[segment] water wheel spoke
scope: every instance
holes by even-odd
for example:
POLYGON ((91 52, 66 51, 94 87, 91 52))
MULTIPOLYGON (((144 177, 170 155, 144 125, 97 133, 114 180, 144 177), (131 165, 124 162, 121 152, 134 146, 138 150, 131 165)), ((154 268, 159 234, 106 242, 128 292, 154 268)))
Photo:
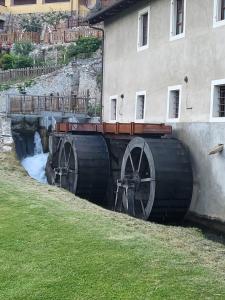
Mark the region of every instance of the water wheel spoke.
POLYGON ((122 196, 122 203, 125 210, 128 211, 128 200, 127 193, 127 189, 125 189, 122 196))
POLYGON ((63 146, 63 150, 64 162, 64 168, 66 164, 66 155, 65 148, 63 146))
POLYGON ((141 178, 141 183, 151 182, 155 180, 151 178, 143 178, 142 180, 141 178))
POLYGON ((67 163, 66 161, 67 164, 68 169, 70 165, 70 160, 72 147, 70 147, 69 156, 68 154, 67 163))
POLYGON ((146 214, 144 206, 142 199, 139 199, 141 206, 143 214, 143 217, 146 218, 146 214))
POLYGON ((140 170, 143 154, 144 152, 145 143, 143 143, 143 147, 142 147, 140 156, 139 160, 138 169, 137 170, 139 174, 140 170))
MULTIPOLYGON (((132 168, 132 171, 135 172, 135 170, 133 160, 132 158, 130 148, 129 151, 129 156, 132 168)), ((128 147, 129 149, 129 146, 128 147)))

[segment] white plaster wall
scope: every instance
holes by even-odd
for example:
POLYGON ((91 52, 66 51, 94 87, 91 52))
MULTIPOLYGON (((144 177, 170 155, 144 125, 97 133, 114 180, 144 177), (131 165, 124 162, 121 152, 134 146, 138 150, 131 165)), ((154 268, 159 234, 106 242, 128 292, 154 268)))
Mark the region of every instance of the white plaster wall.
POLYGON ((212 80, 225 78, 225 59, 224 55, 225 43, 225 26, 213 29, 213 0, 187 0, 186 23, 186 33, 184 39, 169 41, 170 29, 170 0, 153 0, 151 1, 140 1, 134 6, 117 16, 105 22, 105 29, 104 106, 104 120, 108 121, 110 117, 110 96, 124 94, 124 100, 119 99, 119 105, 118 122, 125 122, 134 121, 135 109, 135 98, 136 92, 146 90, 147 94, 146 113, 146 122, 166 122, 167 93, 169 86, 182 85, 182 98, 181 117, 180 122, 209 122, 211 89, 212 80), (150 43, 149 48, 141 52, 137 52, 138 11, 149 4, 151 8, 150 19, 150 43), (183 81, 186 75, 189 80, 188 85, 183 81))
POLYGON ((216 218, 225 222, 225 186, 224 181, 225 159, 225 152, 220 153, 213 155, 209 155, 209 153, 217 144, 225 144, 225 138, 224 123, 180 123, 175 125, 174 126, 174 135, 185 143, 188 147, 190 151, 194 176, 194 190, 193 197, 190 209, 191 211, 204 216, 209 216, 212 218, 216 218))
POLYGON ((146 123, 166 123, 168 86, 182 85, 181 115, 178 123, 172 124, 174 135, 186 144, 190 150, 194 175, 194 192, 190 210, 198 214, 216 218, 225 221, 225 186, 224 182, 225 166, 225 153, 209 156, 208 152, 219 143, 225 144, 225 123, 210 123, 211 81, 225 78, 225 26, 213 29, 213 0, 187 0, 186 23, 186 32, 185 37, 179 40, 169 41, 170 29, 170 0, 151 0, 150 28, 150 47, 146 50, 137 53, 137 37, 138 11, 149 5, 150 1, 138 1, 137 5, 129 9, 105 23, 105 36, 104 81, 104 121, 110 121, 110 96, 118 95, 118 122, 130 122, 135 120, 135 100, 136 92, 146 90, 147 95, 146 102, 146 123), (183 81, 186 75, 189 80, 187 84, 183 81), (124 93, 124 101, 119 97, 124 93))

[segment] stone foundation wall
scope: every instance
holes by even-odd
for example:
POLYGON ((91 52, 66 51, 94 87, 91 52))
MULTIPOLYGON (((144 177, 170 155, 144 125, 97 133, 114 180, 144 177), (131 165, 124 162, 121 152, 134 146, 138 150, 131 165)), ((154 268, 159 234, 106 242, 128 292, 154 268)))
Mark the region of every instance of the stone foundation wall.
POLYGON ((0 113, 0 152, 8 152, 12 150, 13 146, 13 142, 11 130, 11 120, 4 115, 1 115, 0 113))

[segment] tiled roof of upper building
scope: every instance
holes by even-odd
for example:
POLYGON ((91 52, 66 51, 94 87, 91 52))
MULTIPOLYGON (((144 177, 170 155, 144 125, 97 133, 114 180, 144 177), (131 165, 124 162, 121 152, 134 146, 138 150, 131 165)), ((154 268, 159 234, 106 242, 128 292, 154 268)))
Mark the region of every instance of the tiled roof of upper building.
POLYGON ((88 16, 88 20, 90 24, 94 24, 99 23, 103 21, 108 18, 109 18, 125 9, 131 5, 137 3, 137 0, 100 0, 102 1, 97 1, 97 3, 96 8, 92 10, 91 14, 88 16))

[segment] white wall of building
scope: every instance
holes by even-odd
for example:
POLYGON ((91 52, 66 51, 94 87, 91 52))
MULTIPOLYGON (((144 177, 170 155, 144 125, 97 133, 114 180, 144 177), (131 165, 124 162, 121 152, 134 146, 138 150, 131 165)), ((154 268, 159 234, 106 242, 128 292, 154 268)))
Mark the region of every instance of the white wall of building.
POLYGON ((185 34, 183 38, 171 41, 170 36, 170 0, 153 0, 151 1, 141 1, 136 5, 110 20, 105 21, 105 31, 106 35, 105 46, 104 108, 104 120, 108 122, 110 114, 110 96, 124 94, 124 101, 119 97, 118 106, 118 122, 125 122, 134 121, 135 111, 135 100, 137 91, 146 91, 146 107, 145 122, 153 122, 157 123, 166 121, 168 86, 182 85, 182 97, 180 122, 208 122, 210 118, 211 84, 213 80, 225 79, 225 60, 224 56, 225 42, 225 25, 214 28, 213 23, 214 5, 212 0, 187 0, 186 7, 186 15, 185 34), (137 51, 138 27, 138 11, 150 5, 150 32, 149 47, 142 51, 137 51), (188 84, 184 80, 186 75, 188 79, 188 84))
POLYGON ((151 1, 137 1, 138 3, 120 14, 120 15, 105 21, 105 47, 104 70, 104 104, 103 115, 106 122, 110 120, 110 96, 118 95, 117 122, 130 122, 135 121, 135 108, 136 94, 141 91, 146 91, 145 123, 168 123, 167 109, 169 88, 175 86, 181 87, 181 104, 179 120, 172 122, 175 137, 179 138, 190 150, 194 174, 194 192, 190 211, 201 215, 225 221, 225 186, 224 182, 225 162, 224 153, 208 156, 209 151, 219 143, 225 144, 225 124, 223 119, 215 121, 210 117, 212 81, 225 79, 225 22, 219 26, 215 26, 214 17, 214 0, 186 0, 186 20, 184 37, 179 39, 171 40, 170 35, 170 0, 153 0, 151 1), (150 12, 149 47, 142 51, 137 51, 138 27, 138 12, 150 5, 150 12), (185 82, 185 77, 189 79, 185 82), (122 100, 121 95, 125 95, 122 100))

